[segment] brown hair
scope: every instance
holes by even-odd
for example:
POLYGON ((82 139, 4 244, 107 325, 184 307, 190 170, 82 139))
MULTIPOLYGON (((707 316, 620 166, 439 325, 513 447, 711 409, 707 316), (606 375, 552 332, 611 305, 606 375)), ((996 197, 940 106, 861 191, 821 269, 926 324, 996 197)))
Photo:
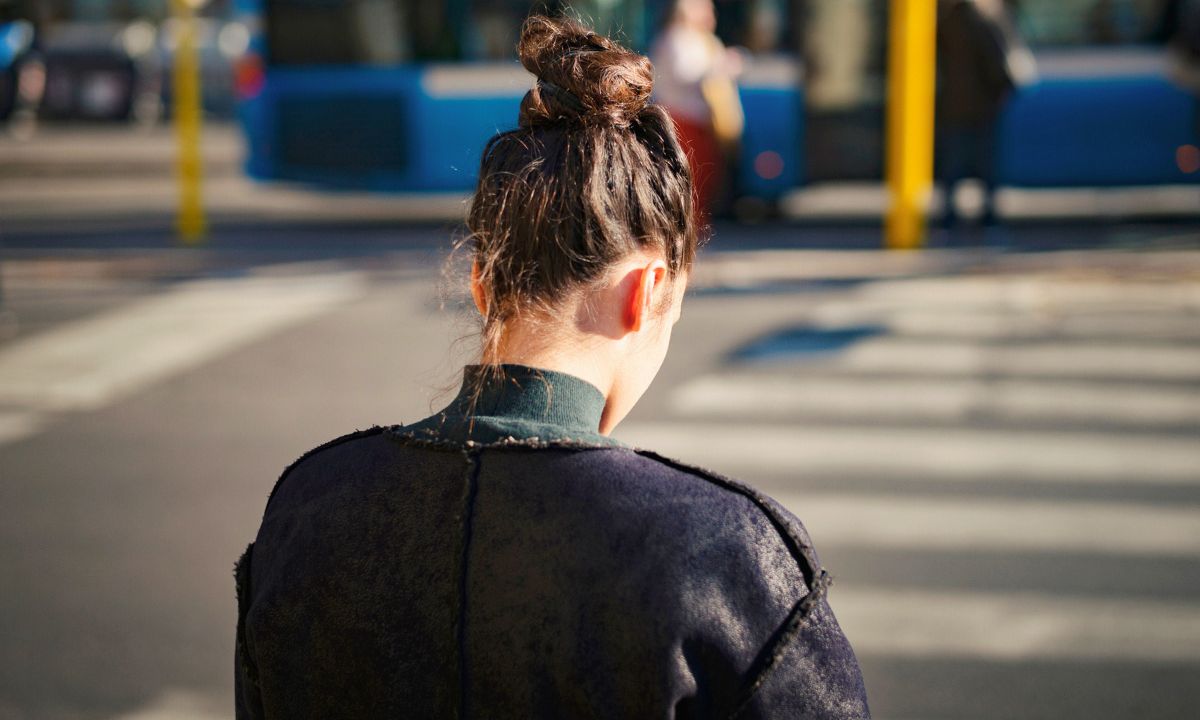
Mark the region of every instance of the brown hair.
POLYGON ((698 240, 693 214, 693 187, 688 163, 666 111, 649 102, 652 86, 651 61, 592 31, 573 19, 535 15, 526 19, 518 46, 520 61, 538 80, 521 102, 518 128, 493 136, 483 151, 477 188, 468 213, 466 241, 486 289, 482 355, 484 364, 495 363, 504 324, 517 317, 540 317, 575 292, 602 278, 608 267, 639 248, 661 251, 673 278, 691 267, 698 240))

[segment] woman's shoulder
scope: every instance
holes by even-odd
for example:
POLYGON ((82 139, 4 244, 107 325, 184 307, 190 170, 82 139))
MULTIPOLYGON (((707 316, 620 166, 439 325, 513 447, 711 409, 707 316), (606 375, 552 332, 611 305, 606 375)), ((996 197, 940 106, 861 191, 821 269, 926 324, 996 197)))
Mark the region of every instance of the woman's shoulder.
POLYGON ((801 521, 764 492, 740 480, 645 449, 616 444, 599 444, 589 440, 523 439, 506 438, 490 442, 461 441, 444 437, 439 433, 412 432, 412 426, 375 426, 345 434, 320 444, 305 452, 283 470, 271 494, 275 495, 287 480, 297 474, 322 473, 352 464, 360 469, 366 469, 376 462, 389 462, 395 453, 407 449, 442 450, 458 456, 480 452, 502 455, 513 454, 513 464, 525 465, 532 454, 555 464, 569 463, 576 481, 600 477, 609 489, 616 483, 628 498, 639 496, 639 488, 651 495, 645 504, 649 511, 658 507, 669 497, 692 504, 721 506, 723 512, 743 513, 776 530, 790 547, 805 555, 810 554, 812 543, 801 521))
POLYGON ((537 486, 554 504, 558 513, 570 513, 575 527, 598 527, 597 536, 636 538, 648 555, 675 558, 693 556, 711 579, 726 574, 735 583, 751 574, 774 573, 788 583, 801 582, 811 589, 823 573, 811 540, 802 522, 767 494, 739 480, 641 448, 549 445, 539 448, 518 444, 491 447, 491 457, 484 456, 482 467, 520 480, 522 487, 537 486))
POLYGON ((283 471, 268 499, 268 509, 278 494, 308 498, 316 486, 325 486, 327 477, 344 476, 351 468, 355 474, 390 471, 412 449, 436 451, 454 462, 477 453, 485 454, 482 464, 504 473, 541 477, 570 477, 574 492, 589 499, 587 506, 600 513, 617 513, 634 523, 652 524, 666 530, 665 536, 676 538, 680 543, 721 544, 734 555, 765 561, 769 554, 775 567, 789 555, 809 586, 821 573, 819 560, 803 523, 769 495, 739 480, 644 449, 573 441, 526 439, 485 443, 449 441, 437 435, 422 436, 400 426, 362 429, 330 440, 307 451, 283 471))
POLYGON ((373 426, 367 429, 358 430, 342 435, 320 444, 305 452, 284 468, 274 485, 267 499, 268 507, 288 479, 302 469, 323 465, 330 461, 337 462, 348 451, 357 453, 366 445, 384 436, 388 429, 380 426, 373 426))
POLYGON ((740 480, 645 449, 635 449, 628 452, 652 480, 661 484, 662 490, 679 498, 676 504, 684 504, 697 509, 701 522, 693 523, 695 532, 711 535, 716 528, 729 528, 748 543, 759 549, 773 547, 792 556, 809 583, 821 573, 820 563, 807 530, 799 519, 768 494, 740 480), (719 519, 719 525, 706 521, 719 519))

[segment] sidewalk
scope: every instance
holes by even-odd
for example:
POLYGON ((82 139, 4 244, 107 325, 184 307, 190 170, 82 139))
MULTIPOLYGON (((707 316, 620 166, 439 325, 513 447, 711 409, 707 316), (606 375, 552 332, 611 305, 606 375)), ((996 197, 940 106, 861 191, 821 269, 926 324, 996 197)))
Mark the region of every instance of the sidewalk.
MULTIPOLYGON (((170 228, 174 216, 177 194, 174 177, 174 138, 168 126, 142 130, 124 126, 59 125, 42 128, 28 141, 0 134, 0 219, 6 232, 74 230, 82 226, 139 229, 170 228)), ((466 193, 416 194, 383 194, 321 191, 282 183, 257 183, 245 178, 241 168, 243 138, 237 125, 210 123, 204 127, 205 203, 212 225, 318 221, 338 223, 401 223, 460 220, 465 211, 466 193)), ((1144 188, 1088 188, 1057 190, 1002 189, 997 200, 1001 217, 1017 221, 1076 220, 1122 220, 1132 218, 1169 218, 1200 222, 1200 185, 1144 188)), ((838 222, 877 223, 887 203, 883 187, 870 183, 837 183, 811 186, 793 191, 779 203, 784 220, 821 223, 838 222)), ((965 186, 958 196, 968 215, 979 202, 979 189, 965 186)), ((941 200, 935 197, 932 203, 936 212, 941 200)))
MULTIPOLYGON (((78 228, 82 226, 145 230, 172 227, 178 194, 174 172, 175 140, 168 126, 142 130, 121 126, 60 126, 43 129, 27 142, 0 135, 0 219, 8 233, 78 228)), ((204 127, 204 201, 211 225, 289 221, 394 222, 435 221, 463 216, 465 195, 394 195, 320 192, 284 184, 259 184, 245 177, 241 169, 242 137, 236 125, 209 124, 204 127)))

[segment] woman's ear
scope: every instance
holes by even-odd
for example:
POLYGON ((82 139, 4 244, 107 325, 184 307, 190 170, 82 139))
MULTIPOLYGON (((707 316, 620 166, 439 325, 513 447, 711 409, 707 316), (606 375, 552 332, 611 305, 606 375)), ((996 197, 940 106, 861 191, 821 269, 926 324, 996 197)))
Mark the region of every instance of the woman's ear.
POLYGON ((655 312, 655 290, 662 288, 667 276, 667 268, 665 262, 660 259, 655 259, 636 272, 636 282, 628 298, 625 315, 626 321, 626 328, 631 332, 637 332, 642 329, 644 322, 655 312))
POLYGON ((482 282, 480 268, 477 260, 472 265, 471 280, 470 285, 471 293, 475 306, 482 317, 487 318, 487 302, 486 293, 482 282))

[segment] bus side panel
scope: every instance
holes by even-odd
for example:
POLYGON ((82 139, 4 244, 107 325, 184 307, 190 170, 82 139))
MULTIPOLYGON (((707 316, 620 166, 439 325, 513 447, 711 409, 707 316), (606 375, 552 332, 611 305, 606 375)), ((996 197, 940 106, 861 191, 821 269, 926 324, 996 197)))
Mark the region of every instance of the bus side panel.
POLYGON ((415 190, 448 191, 472 191, 477 178, 481 155, 485 145, 496 133, 516 128, 521 96, 432 97, 422 92, 419 101, 418 126, 413 136, 422 140, 415 150, 415 161, 423 170, 420 185, 411 188, 415 190))
POLYGON ((266 100, 261 95, 251 100, 243 100, 238 105, 237 116, 246 138, 245 147, 244 170, 248 177, 262 181, 274 179, 273 168, 271 161, 270 135, 266 130, 267 124, 266 120, 269 110, 266 100))
POLYGON ((738 173, 739 194, 768 199, 777 199, 791 189, 803 183, 805 162, 802 139, 804 135, 803 95, 797 86, 783 87, 764 87, 742 86, 739 91, 746 119, 738 173))
POLYGON ((270 68, 260 99, 261 107, 250 119, 252 139, 256 134, 259 146, 250 163, 255 176, 317 184, 332 187, 377 190, 409 189, 419 178, 421 169, 414 161, 412 130, 418 120, 415 116, 418 77, 411 68, 270 68))
POLYGON ((1162 76, 1135 76, 1127 77, 1080 77, 1048 78, 1018 92, 1007 108, 1000 126, 1000 183, 1031 187, 1144 185, 1159 184, 1200 183, 1200 174, 1186 174, 1177 166, 1176 155, 1178 147, 1196 142, 1193 120, 1197 101, 1162 76))
POLYGON ((421 67, 410 66, 390 68, 271 68, 261 97, 243 104, 243 120, 252 150, 246 170, 255 178, 290 180, 333 188, 402 192, 466 192, 473 188, 483 147, 495 133, 515 127, 521 94, 467 94, 434 97, 423 88, 421 67))

